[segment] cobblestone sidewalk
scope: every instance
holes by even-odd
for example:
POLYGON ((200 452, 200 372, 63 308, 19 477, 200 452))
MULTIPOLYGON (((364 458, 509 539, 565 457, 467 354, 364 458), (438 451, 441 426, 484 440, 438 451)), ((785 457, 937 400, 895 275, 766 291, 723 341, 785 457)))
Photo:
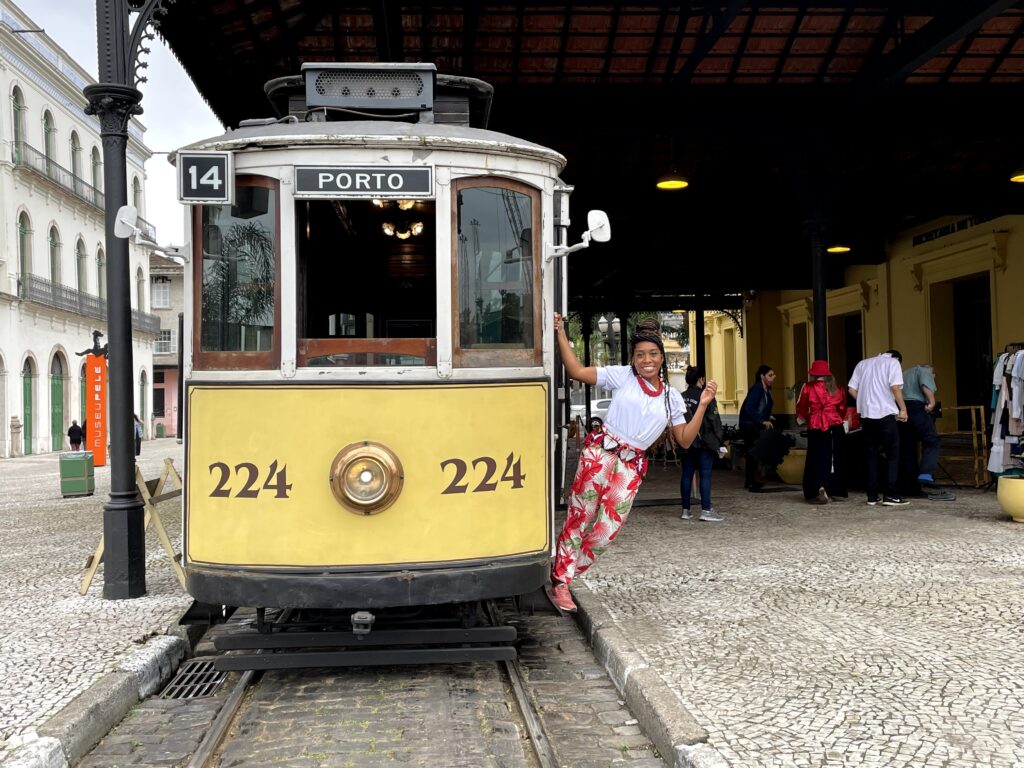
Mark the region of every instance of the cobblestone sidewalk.
MULTIPOLYGON (((147 596, 135 600, 112 601, 102 600, 102 565, 85 597, 77 593, 87 559, 93 552, 102 533, 102 507, 109 497, 110 467, 95 469, 96 495, 64 499, 60 493, 58 454, 52 453, 0 461, 0 550, 0 597, 4 618, 0 633, 0 760, 49 718, 125 658, 147 638, 162 633, 175 622, 190 602, 175 578, 152 527, 147 533, 147 596)), ((172 457, 179 472, 182 468, 182 447, 173 438, 145 442, 138 463, 147 479, 159 476, 165 457, 172 457)), ((161 518, 176 548, 180 550, 180 505, 170 500, 160 506, 161 518)))
MULTIPOLYGON (((804 503, 799 488, 758 495, 742 491, 740 473, 714 472, 714 506, 727 520, 716 524, 679 520, 679 504, 636 508, 615 543, 582 579, 653 668, 657 670, 710 735, 710 745, 736 766, 992 766, 1002 768, 1024 765, 1024 670, 1020 608, 1024 579, 1024 529, 1000 511, 994 493, 957 489, 958 502, 915 501, 905 508, 868 507, 862 495, 820 508, 804 503)), ((678 468, 654 466, 638 500, 678 499, 678 468)))

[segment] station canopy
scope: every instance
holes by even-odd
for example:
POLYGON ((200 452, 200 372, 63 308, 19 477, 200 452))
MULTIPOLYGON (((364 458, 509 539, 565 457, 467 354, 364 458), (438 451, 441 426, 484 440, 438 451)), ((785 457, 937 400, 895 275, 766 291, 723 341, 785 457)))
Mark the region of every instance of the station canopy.
POLYGON ((569 158, 563 179, 574 186, 572 241, 578 239, 588 208, 603 208, 612 220, 613 240, 568 257, 572 307, 668 309, 719 303, 728 307, 745 290, 810 288, 810 228, 853 249, 845 255, 828 256, 827 283, 838 286, 845 264, 883 262, 885 237, 941 216, 988 216, 1024 212, 1024 191, 1009 182, 1010 173, 1024 164, 1024 134, 1018 114, 1024 99, 1024 2, 948 0, 772 2, 434 2, 306 0, 180 0, 168 5, 159 30, 217 116, 227 125, 272 114, 262 86, 270 79, 299 74, 301 63, 319 61, 433 62, 440 73, 477 77, 496 87, 489 128, 549 146, 569 158), (654 183, 673 166, 690 182, 683 191, 663 192, 654 183))

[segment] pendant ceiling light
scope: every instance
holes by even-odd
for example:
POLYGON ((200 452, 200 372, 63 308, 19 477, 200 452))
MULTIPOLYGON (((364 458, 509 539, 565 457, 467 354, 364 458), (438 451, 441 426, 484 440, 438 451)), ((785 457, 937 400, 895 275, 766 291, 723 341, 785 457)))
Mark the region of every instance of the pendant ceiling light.
POLYGON ((1011 174, 1010 178, 1010 182, 1024 184, 1024 166, 1016 170, 1011 174))
POLYGON ((668 172, 662 175, 657 179, 656 184, 657 189, 665 191, 672 191, 684 189, 689 186, 689 182, 678 170, 675 164, 674 155, 674 136, 670 136, 670 163, 668 172))
POLYGON ((656 187, 661 190, 665 190, 670 191, 683 189, 689 186, 688 180, 673 167, 669 172, 659 177, 656 183, 656 187))
POLYGON ((842 253, 847 253, 851 251, 851 247, 844 244, 837 243, 827 247, 826 250, 829 253, 837 254, 842 253))

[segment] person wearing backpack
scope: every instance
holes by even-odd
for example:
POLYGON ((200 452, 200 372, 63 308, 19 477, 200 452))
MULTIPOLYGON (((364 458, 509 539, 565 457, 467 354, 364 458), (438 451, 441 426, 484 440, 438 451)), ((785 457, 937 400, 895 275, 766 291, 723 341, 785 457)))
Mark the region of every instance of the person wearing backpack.
MULTIPOLYGON (((712 400, 707 408, 697 438, 683 454, 681 483, 682 507, 681 519, 686 520, 692 519, 691 500, 694 473, 698 476, 701 510, 698 520, 705 522, 721 522, 725 519, 714 511, 711 501, 711 476, 714 458, 724 454, 723 429, 716 400, 712 400)), ((688 414, 695 412, 706 382, 705 374, 699 366, 690 366, 685 375, 688 388, 681 394, 688 414)))

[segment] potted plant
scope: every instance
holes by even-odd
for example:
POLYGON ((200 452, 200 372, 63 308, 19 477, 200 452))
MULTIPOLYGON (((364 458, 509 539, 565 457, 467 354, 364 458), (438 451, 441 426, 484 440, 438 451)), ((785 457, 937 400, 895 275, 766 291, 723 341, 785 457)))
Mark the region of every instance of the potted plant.
POLYGON ((1010 515, 1015 522, 1024 523, 1024 475, 1003 475, 998 478, 997 499, 1002 509, 1010 515))

